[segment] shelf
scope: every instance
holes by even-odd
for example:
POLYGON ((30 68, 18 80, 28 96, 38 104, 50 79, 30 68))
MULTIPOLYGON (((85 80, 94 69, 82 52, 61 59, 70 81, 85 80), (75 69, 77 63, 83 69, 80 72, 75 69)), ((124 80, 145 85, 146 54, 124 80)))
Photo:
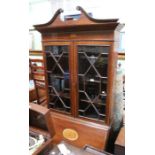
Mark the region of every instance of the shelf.
POLYGON ((63 55, 59 55, 53 54, 53 56, 57 57, 61 57, 63 55))
MULTIPOLYGON (((70 88, 64 88, 63 91, 70 91, 70 88)), ((53 88, 53 87, 50 83, 48 86, 49 88, 53 88)))
POLYGON ((84 93, 86 92, 82 90, 78 90, 79 93, 84 93))
POLYGON ((48 87, 51 88, 52 88, 52 85, 49 84, 48 87))
POLYGON ((101 83, 101 81, 92 79, 87 80, 89 79, 84 80, 87 82, 96 83, 101 83))
POLYGON ((54 109, 59 110, 63 112, 64 111, 65 112, 69 112, 65 110, 70 110, 72 108, 68 107, 66 107, 62 108, 58 107, 54 109))
POLYGON ((45 82, 45 80, 34 78, 34 80, 41 82, 45 82))
POLYGON ((100 94, 100 96, 105 97, 108 95, 106 94, 100 94))
POLYGON ((70 88, 64 88, 65 91, 70 91, 70 88))
POLYGON ((102 106, 106 106, 106 104, 104 103, 100 103, 103 101, 99 102, 99 100, 92 103, 95 105, 102 106))
MULTIPOLYGON (((95 78, 106 79, 107 81, 108 78, 109 77, 96 76, 93 77, 95 78)), ((78 74, 78 76, 85 78, 86 77, 85 74, 78 74)), ((101 81, 101 83, 107 82, 106 83, 108 82, 106 81, 102 82, 104 81, 101 81)), ((100 82, 99 80, 95 80, 95 81, 100 82)), ((87 78, 86 81, 88 81, 87 78)), ((92 77, 92 79, 93 79, 93 78, 92 77)), ((91 82, 91 81, 90 80, 90 82, 91 82)))
POLYGON ((45 71, 49 74, 53 73, 51 72, 53 71, 47 71, 49 70, 45 71))
POLYGON ((109 55, 109 53, 107 53, 103 52, 103 53, 100 54, 102 55, 109 55))
POLYGON ((69 93, 59 93, 60 97, 67 98, 65 99, 70 99, 70 97, 69 93))
POLYGON ((100 76, 102 77, 98 76, 95 76, 98 78, 104 79, 108 79, 108 77, 106 76, 104 77, 100 76))
POLYGON ((96 105, 100 106, 98 105, 102 106, 106 106, 106 104, 105 103, 101 103, 102 101, 98 99, 97 101, 92 101, 81 99, 80 100, 81 102, 85 102, 91 104, 91 103, 95 105, 96 105), (100 101, 100 102, 99 103, 99 101, 100 101))
POLYGON ((54 106, 55 104, 56 103, 50 102, 49 103, 50 105, 54 106))
POLYGON ((62 53, 58 54, 54 54, 51 50, 49 51, 45 50, 45 52, 49 54, 48 57, 52 57, 53 56, 57 57, 61 57, 62 53))
POLYGON ((104 82, 102 78, 101 83, 102 84, 106 84, 106 86, 108 81, 107 80, 105 81, 104 79, 104 82))
POLYGON ((37 71, 32 71, 32 74, 35 75, 41 76, 45 76, 45 75, 44 71, 39 72, 37 71))
POLYGON ((86 75, 84 74, 78 74, 78 76, 82 76, 82 77, 86 75))
POLYGON ((57 95, 52 93, 49 93, 50 96, 54 96, 57 97, 57 95))
POLYGON ((106 114, 99 114, 99 116, 106 117, 106 114))
POLYGON ((69 93, 61 93, 63 92, 59 93, 59 96, 55 94, 51 93, 48 95, 53 96, 63 98, 70 99, 70 97, 69 93))
POLYGON ((64 79, 64 76, 56 75, 52 74, 52 72, 48 73, 53 75, 52 76, 53 78, 57 78, 64 79))
POLYGON ((46 88, 45 85, 40 84, 36 84, 37 87, 45 89, 46 88))
MULTIPOLYGON (((53 56, 58 58, 63 57, 61 58, 65 57, 65 58, 70 56, 66 55, 63 54, 63 53, 60 55, 54 55, 53 53, 53 56)), ((67 54, 69 53, 64 53, 67 54)))
POLYGON ((57 78, 64 79, 64 76, 57 75, 53 75, 52 77, 57 78))
POLYGON ((64 76, 56 75, 53 74, 52 71, 47 70, 46 72, 49 74, 52 74, 54 78, 55 76, 60 77, 64 77, 66 75, 70 75, 70 73, 68 72, 64 72, 64 76))
POLYGON ((45 61, 42 59, 30 59, 31 62, 39 62, 43 63, 45 61))
POLYGON ((85 110, 80 109, 77 111, 82 112, 83 112, 84 114, 85 110))
MULTIPOLYGON (((101 55, 109 55, 109 53, 103 52, 102 51, 101 55)), ((85 52, 77 52, 80 54, 85 54, 85 52)), ((97 53, 93 52, 95 53, 92 54, 99 54, 97 53)), ((91 52, 90 51, 90 53, 91 53, 91 52)), ((89 57, 89 56, 88 55, 88 57, 89 57)))

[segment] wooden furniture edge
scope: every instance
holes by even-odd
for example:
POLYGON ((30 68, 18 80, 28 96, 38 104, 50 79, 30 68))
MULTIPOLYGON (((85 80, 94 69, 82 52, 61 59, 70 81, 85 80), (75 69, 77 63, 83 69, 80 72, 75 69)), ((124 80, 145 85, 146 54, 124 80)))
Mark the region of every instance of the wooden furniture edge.
POLYGON ((66 115, 60 113, 54 112, 52 110, 51 115, 51 117, 54 118, 54 117, 57 118, 62 118, 67 121, 68 121, 68 120, 72 122, 76 122, 76 124, 86 125, 90 127, 98 128, 102 129, 106 131, 110 130, 110 126, 103 124, 104 125, 97 123, 96 123, 89 121, 80 119, 82 118, 77 118, 66 115))

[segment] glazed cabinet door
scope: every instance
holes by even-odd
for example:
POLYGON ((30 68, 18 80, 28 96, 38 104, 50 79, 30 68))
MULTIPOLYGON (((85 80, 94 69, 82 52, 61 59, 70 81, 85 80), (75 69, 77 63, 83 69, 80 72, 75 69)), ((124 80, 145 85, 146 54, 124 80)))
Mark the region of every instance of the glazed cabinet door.
POLYGON ((54 43, 56 42, 52 42, 48 43, 45 43, 44 45, 44 49, 46 57, 46 66, 47 76, 46 78, 48 82, 48 98, 49 108, 60 112, 64 112, 70 114, 72 113, 71 106, 72 108, 71 101, 71 95, 70 76, 71 78, 70 69, 70 58, 71 48, 70 43, 66 42, 54 43))
POLYGON ((77 82, 78 80, 77 87, 78 92, 77 103, 77 115, 80 117, 96 121, 105 121, 108 114, 107 104, 108 100, 107 101, 108 91, 108 66, 110 51, 112 50, 111 43, 101 42, 79 42, 75 44, 76 46, 75 48, 77 52, 77 82))

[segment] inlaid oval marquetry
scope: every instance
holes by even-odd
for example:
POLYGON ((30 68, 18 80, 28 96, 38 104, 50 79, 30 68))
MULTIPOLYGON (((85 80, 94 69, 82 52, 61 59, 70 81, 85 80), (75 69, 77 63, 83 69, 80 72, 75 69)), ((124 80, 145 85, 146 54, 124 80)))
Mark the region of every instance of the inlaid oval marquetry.
POLYGON ((63 132, 63 137, 67 139, 68 140, 73 141, 77 140, 79 136, 78 135, 77 131, 76 131, 73 129, 72 129, 66 128, 68 129, 64 129, 63 132))

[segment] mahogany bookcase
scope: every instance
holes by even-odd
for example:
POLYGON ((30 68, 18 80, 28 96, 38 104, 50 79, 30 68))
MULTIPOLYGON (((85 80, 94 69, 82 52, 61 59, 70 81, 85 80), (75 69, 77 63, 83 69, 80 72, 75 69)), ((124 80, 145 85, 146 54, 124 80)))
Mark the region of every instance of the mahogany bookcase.
POLYGON ((60 8, 48 23, 37 25, 34 26, 36 30, 40 32, 42 36, 42 43, 44 55, 45 67, 45 74, 48 103, 48 108, 51 109, 51 115, 56 131, 55 139, 59 141, 64 139, 77 146, 83 147, 86 144, 99 148, 105 148, 110 128, 113 121, 115 78, 117 55, 117 51, 120 42, 119 37, 120 31, 124 25, 119 23, 117 19, 94 19, 87 14, 84 9, 78 6, 77 8, 81 13, 80 17, 77 19, 60 20, 60 14, 64 11, 60 8), (73 141, 64 138, 62 132, 67 128, 75 129, 79 138, 73 141))

